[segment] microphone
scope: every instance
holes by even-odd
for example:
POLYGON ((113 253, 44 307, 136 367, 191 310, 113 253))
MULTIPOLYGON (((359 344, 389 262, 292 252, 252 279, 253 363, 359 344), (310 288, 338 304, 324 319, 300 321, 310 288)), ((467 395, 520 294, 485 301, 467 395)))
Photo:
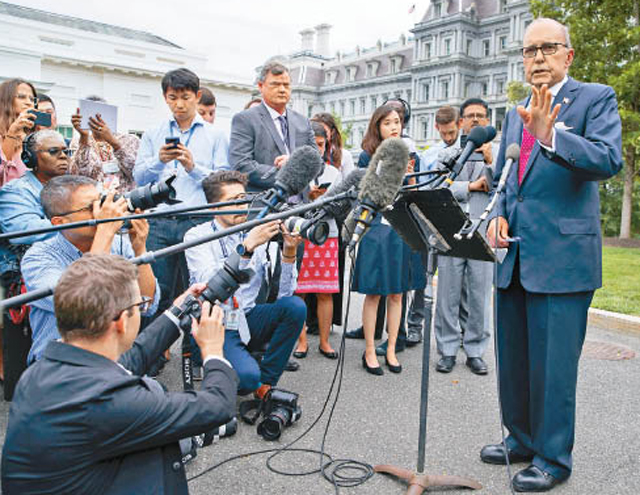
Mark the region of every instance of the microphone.
POLYGON ((262 200, 267 204, 255 218, 262 218, 268 214, 271 210, 275 210, 291 196, 301 193, 309 184, 314 179, 322 172, 324 165, 322 158, 316 148, 306 144, 305 146, 298 148, 293 152, 285 165, 277 172, 274 186, 268 190, 262 200))
POLYGON ((351 252, 365 233, 378 212, 392 203, 400 189, 409 160, 409 150, 401 138, 388 138, 381 143, 373 156, 360 185, 360 192, 358 198, 358 205, 355 211, 356 224, 348 246, 351 252))
POLYGON ((475 150, 484 144, 494 139, 496 135, 496 129, 492 126, 487 126, 485 127, 480 126, 473 128, 467 137, 467 142, 461 154, 457 158, 451 169, 450 173, 445 180, 450 186, 459 174, 470 156, 475 150))
POLYGON ((512 143, 507 149, 505 153, 505 157, 506 161, 501 173, 497 188, 495 192, 496 196, 500 194, 504 189, 510 171, 513 164, 519 161, 520 153, 520 146, 516 143, 512 143))
MULTIPOLYGON (((354 189, 358 193, 361 182, 366 173, 366 169, 358 168, 349 173, 349 175, 341 181, 330 186, 324 196, 326 198, 330 198, 354 189)), ((338 221, 343 222, 353 207, 353 203, 356 198, 354 192, 354 197, 334 201, 323 206, 322 209, 329 215, 338 221)))
POLYGON ((453 236, 459 241, 464 237, 471 239, 473 235, 478 229, 480 225, 489 215, 495 206, 500 195, 504 188, 511 169, 514 163, 518 162, 520 153, 520 146, 516 143, 512 143, 507 149, 505 155, 506 162, 502 170, 498 184, 491 200, 483 212, 478 219, 467 221, 461 230, 453 236))

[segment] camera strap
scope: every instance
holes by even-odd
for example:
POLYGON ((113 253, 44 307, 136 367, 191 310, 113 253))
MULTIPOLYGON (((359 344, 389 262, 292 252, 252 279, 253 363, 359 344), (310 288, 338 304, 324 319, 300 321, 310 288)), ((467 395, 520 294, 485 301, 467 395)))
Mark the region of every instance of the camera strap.
POLYGON ((264 401, 260 399, 250 399, 244 401, 240 403, 239 410, 240 417, 242 421, 250 425, 254 425, 257 421, 263 411, 264 401))

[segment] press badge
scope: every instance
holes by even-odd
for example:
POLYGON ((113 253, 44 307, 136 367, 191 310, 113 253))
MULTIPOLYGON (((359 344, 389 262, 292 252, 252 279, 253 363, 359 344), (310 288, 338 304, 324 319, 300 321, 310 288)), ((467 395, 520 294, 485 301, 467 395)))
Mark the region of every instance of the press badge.
POLYGON ((224 324, 225 330, 239 331, 240 323, 240 310, 236 299, 234 296, 232 304, 225 304, 224 309, 224 324))

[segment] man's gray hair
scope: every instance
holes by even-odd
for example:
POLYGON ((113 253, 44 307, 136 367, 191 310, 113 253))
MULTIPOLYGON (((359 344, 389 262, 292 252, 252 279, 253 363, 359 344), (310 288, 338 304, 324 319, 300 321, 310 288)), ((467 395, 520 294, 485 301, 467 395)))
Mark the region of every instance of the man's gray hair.
POLYGON ((40 194, 40 200, 46 216, 50 219, 54 216, 60 215, 69 209, 72 194, 80 187, 92 186, 96 186, 97 182, 89 177, 74 175, 65 175, 51 178, 44 186, 40 194))
POLYGON ((289 69, 281 63, 277 62, 268 62, 263 66, 261 70, 258 78, 259 82, 264 82, 268 74, 271 74, 277 76, 282 74, 289 73, 289 69))
POLYGON ((31 138, 33 145, 32 151, 35 151, 44 140, 48 138, 56 138, 63 143, 65 143, 64 138, 60 133, 54 130, 49 129, 45 129, 40 131, 35 132, 31 138))
POLYGON ((552 23, 561 29, 565 39, 565 43, 567 46, 567 48, 572 48, 571 43, 569 30, 567 26, 554 19, 542 17, 533 20, 525 30, 524 37, 526 37, 527 32, 534 26, 538 24, 547 23, 552 23))

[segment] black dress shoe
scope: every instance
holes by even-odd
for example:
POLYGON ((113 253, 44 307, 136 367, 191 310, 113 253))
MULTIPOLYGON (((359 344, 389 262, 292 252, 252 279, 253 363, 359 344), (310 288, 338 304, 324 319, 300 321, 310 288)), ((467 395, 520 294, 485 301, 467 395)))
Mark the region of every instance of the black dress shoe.
POLYGON ((409 329, 407 334, 406 341, 406 346, 408 347, 412 347, 421 343, 422 341, 422 333, 420 329, 409 329))
POLYGON ((542 470, 536 466, 530 465, 529 467, 517 473, 513 479, 513 488, 518 492, 545 492, 550 490, 563 481, 542 470))
POLYGON ((456 363, 456 356, 443 356, 438 362, 436 366, 436 371, 443 373, 450 373, 453 369, 456 363))
POLYGON ((486 375, 488 372, 488 368, 484 360, 480 357, 467 357, 466 364, 474 374, 481 375, 486 375))
POLYGON ((293 355, 294 358, 298 359, 302 359, 306 358, 308 351, 308 346, 307 349, 304 351, 294 351, 292 355, 293 355))
POLYGON ((286 365, 285 367, 285 371, 292 372, 298 371, 300 367, 300 364, 295 361, 291 360, 289 360, 286 365))
MULTIPOLYGON (((386 356, 387 349, 388 345, 388 341, 386 341, 376 347, 376 354, 379 356, 386 356)), ((396 353, 403 352, 406 348, 406 340, 402 339, 398 339, 396 343, 396 350, 395 348, 396 353)))
POLYGON ((384 372, 381 366, 375 367, 370 367, 367 363, 366 358, 364 353, 362 356, 362 363, 365 370, 369 373, 376 376, 381 376, 385 373, 384 372))
POLYGON ((334 351, 325 351, 321 348, 318 348, 320 354, 321 354, 325 357, 333 360, 338 359, 339 355, 338 352, 334 351))
POLYGON ((385 355, 385 362, 390 372, 398 374, 402 372, 402 366, 401 364, 395 365, 390 364, 388 360, 385 355))
MULTIPOLYGON (((489 464, 506 465, 505 454, 505 447, 501 444, 497 444, 493 445, 487 445, 482 448, 480 455, 482 461, 489 464)), ((534 456, 522 454, 509 450, 508 453, 509 459, 509 463, 530 462, 534 456)))
POLYGON ((358 328, 351 330, 347 331, 345 334, 345 338, 350 339, 364 339, 364 334, 363 327, 358 327, 358 328))

